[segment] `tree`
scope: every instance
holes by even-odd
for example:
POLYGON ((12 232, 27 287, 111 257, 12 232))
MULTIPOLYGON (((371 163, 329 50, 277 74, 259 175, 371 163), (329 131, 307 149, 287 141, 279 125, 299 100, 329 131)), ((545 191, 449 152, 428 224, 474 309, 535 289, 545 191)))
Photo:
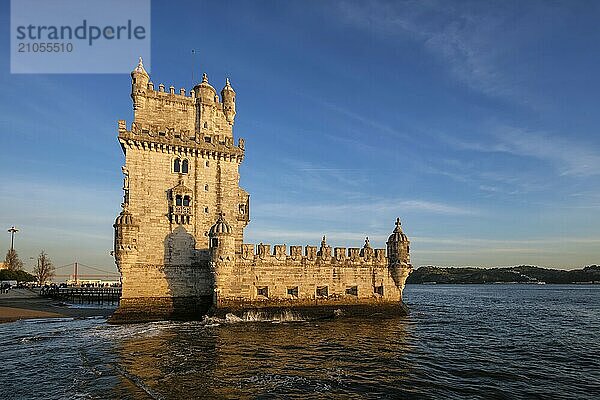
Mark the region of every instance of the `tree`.
POLYGON ((20 259, 15 249, 9 249, 7 253, 4 261, 6 266, 7 266, 8 270, 15 271, 19 271, 23 269, 23 263, 20 259))
POLYGON ((37 261, 37 265, 34 269, 34 275, 40 285, 48 281, 55 276, 55 268, 52 263, 50 259, 43 249, 38 257, 37 261))
POLYGON ((18 282, 33 282, 37 279, 32 275, 22 270, 13 271, 6 269, 0 271, 0 281, 9 281, 13 280, 18 282))

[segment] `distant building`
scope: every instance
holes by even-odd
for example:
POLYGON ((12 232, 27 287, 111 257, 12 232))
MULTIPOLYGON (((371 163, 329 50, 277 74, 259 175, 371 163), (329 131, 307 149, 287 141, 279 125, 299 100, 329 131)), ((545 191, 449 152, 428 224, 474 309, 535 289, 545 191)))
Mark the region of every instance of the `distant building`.
POLYGON ((154 86, 140 59, 139 65, 131 72, 134 119, 129 129, 124 121, 119 121, 118 139, 125 156, 122 211, 115 221, 114 256, 122 278, 122 299, 113 320, 180 318, 198 318, 210 308, 215 312, 275 309, 279 307, 319 307, 323 309, 384 308, 402 312, 402 293, 405 281, 411 270, 408 239, 402 231, 399 219, 385 249, 373 249, 367 237, 362 248, 330 248, 324 236, 320 246, 292 246, 260 244, 243 244, 243 231, 249 222, 250 208, 249 194, 239 186, 239 167, 245 156, 245 142, 241 138, 234 144, 233 127, 236 111, 236 94, 227 78, 219 97, 205 75, 189 94, 182 88, 176 93, 174 87, 154 86))

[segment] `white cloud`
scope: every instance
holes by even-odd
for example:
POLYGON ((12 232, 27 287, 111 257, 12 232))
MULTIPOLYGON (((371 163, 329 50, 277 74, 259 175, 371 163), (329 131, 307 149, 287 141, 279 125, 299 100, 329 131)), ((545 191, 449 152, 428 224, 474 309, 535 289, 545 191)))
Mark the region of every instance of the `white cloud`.
POLYGON ((576 176, 582 177, 600 175, 600 153, 591 145, 571 139, 566 139, 564 135, 558 136, 511 127, 498 127, 493 130, 492 143, 474 142, 462 142, 455 140, 448 141, 459 148, 482 152, 494 152, 534 158, 548 162, 556 168, 561 175, 576 176))
POLYGON ((276 217, 287 217, 329 219, 342 220, 353 215, 383 215, 397 213, 404 213, 408 211, 434 214, 451 215, 474 215, 479 214, 479 210, 472 208, 468 208, 441 203, 422 200, 372 200, 358 203, 330 203, 324 204, 292 203, 263 203, 255 205, 252 209, 253 213, 263 216, 276 217))
POLYGON ((454 77, 474 90, 490 95, 510 98, 521 103, 525 97, 518 85, 501 67, 507 54, 511 54, 510 49, 514 50, 515 44, 523 40, 518 27, 507 28, 508 17, 497 11, 497 7, 478 7, 471 4, 432 0, 426 1, 408 1, 390 2, 343 2, 339 4, 340 14, 345 21, 359 28, 374 31, 380 34, 419 41, 436 57, 441 59, 454 77))

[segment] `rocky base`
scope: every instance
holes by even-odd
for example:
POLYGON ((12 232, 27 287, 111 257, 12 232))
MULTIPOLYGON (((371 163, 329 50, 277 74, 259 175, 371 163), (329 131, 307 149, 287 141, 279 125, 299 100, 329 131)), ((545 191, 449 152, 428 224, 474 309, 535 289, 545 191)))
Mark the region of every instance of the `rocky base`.
POLYGON ((200 296, 198 297, 158 297, 136 298, 125 298, 120 300, 119 306, 107 322, 115 324, 134 323, 167 320, 201 320, 208 312, 212 305, 212 296, 200 296))
POLYGON ((109 319, 109 323, 117 324, 147 322, 166 320, 202 320, 206 315, 221 318, 225 318, 227 314, 232 314, 243 320, 308 320, 327 319, 339 317, 389 317, 407 315, 409 310, 403 302, 395 302, 368 299, 351 301, 327 300, 299 301, 295 300, 242 302, 230 301, 221 303, 217 305, 212 305, 212 298, 207 297, 185 297, 167 298, 163 297, 149 298, 122 299, 119 307, 109 319))
POLYGON ((221 307, 214 307, 209 311, 209 315, 221 318, 225 318, 227 314, 233 314, 243 320, 279 320, 283 321, 290 320, 312 320, 329 319, 341 317, 354 317, 375 318, 403 316, 408 314, 408 309, 403 302, 385 303, 379 303, 326 304, 308 305, 294 305, 284 306, 264 305, 256 304, 252 305, 248 304, 232 305, 221 307))

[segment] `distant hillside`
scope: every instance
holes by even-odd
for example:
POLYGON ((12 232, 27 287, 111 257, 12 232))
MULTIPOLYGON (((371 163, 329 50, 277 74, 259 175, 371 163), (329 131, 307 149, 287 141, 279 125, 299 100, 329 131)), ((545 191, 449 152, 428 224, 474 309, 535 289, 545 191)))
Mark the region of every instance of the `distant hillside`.
POLYGON ((433 282, 441 284, 476 284, 501 282, 505 283, 512 282, 528 283, 539 282, 562 284, 575 283, 600 283, 600 266, 594 265, 575 270, 561 270, 522 265, 515 267, 489 268, 476 268, 472 267, 462 268, 455 268, 428 266, 424 266, 417 269, 410 274, 406 282, 410 284, 432 283, 433 282))

